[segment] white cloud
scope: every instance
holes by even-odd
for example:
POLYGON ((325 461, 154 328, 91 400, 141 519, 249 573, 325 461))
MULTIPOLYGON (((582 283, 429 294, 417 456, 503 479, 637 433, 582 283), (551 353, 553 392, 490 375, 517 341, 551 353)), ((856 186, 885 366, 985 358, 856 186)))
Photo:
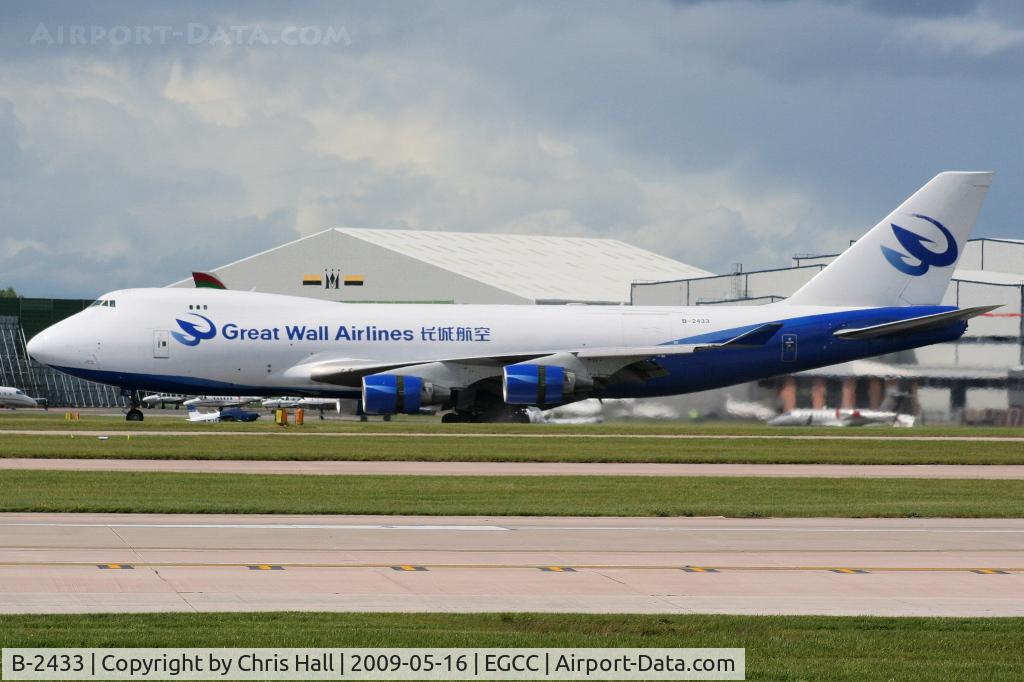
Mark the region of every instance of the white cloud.
MULTIPOLYGON (((943 145, 930 144, 958 113, 953 105, 911 122, 877 105, 916 91, 913 83, 877 75, 907 54, 910 72, 937 61, 907 49, 878 50, 879 40, 891 34, 891 20, 830 3, 729 3, 678 6, 658 3, 581 12, 570 6, 466 6, 458 15, 432 7, 344 20, 354 41, 337 49, 174 48, 131 51, 49 49, 0 62, 0 89, 11 107, 0 107, 0 172, 5 170, 0 237, 30 233, 29 266, 69 294, 100 292, 115 286, 161 284, 332 225, 611 236, 714 270, 738 260, 755 267, 783 264, 792 252, 834 248, 856 233, 855 217, 885 213, 872 194, 925 179, 957 144, 970 148, 969 132, 943 145)), ((914 21, 899 40, 974 55, 1018 45, 1022 32, 985 17, 914 21)), ((9 273, 29 273, 12 264, 0 254, 0 268, 9 273)), ((971 120, 986 103, 979 96, 970 101, 971 120)))
POLYGON ((1024 41, 1024 30, 1007 26, 1000 22, 979 13, 965 17, 952 17, 916 20, 896 33, 902 41, 915 45, 925 52, 961 52, 976 57, 987 57, 999 52, 1021 45, 1024 41))

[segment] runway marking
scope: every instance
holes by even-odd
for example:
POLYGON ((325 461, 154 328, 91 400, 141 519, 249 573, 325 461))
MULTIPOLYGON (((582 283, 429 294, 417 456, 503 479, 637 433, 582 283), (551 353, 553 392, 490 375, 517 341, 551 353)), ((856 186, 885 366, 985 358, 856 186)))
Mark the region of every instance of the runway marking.
POLYGON ((845 574, 865 574, 870 572, 863 569, 841 568, 835 568, 831 570, 830 568, 831 572, 845 574))
POLYGON ((284 567, 281 565, 260 564, 256 565, 248 565, 248 570, 284 570, 284 567))
POLYGON ((404 565, 391 566, 392 569, 398 571, 414 572, 423 571, 429 570, 424 566, 420 566, 407 564, 402 564, 404 565))
POLYGON ((107 564, 98 564, 97 568, 101 569, 120 570, 129 570, 134 569, 134 565, 126 564, 109 563, 107 564))
POLYGON ((138 523, 75 523, 43 522, 0 522, 0 527, 109 528, 162 528, 185 529, 247 529, 270 530, 420 530, 443 531, 451 530, 458 531, 507 531, 511 529, 500 526, 478 525, 419 525, 415 524, 401 525, 369 524, 234 524, 138 523))
POLYGON ((778 434, 757 435, 747 434, 628 434, 562 433, 442 433, 334 432, 223 431, 134 431, 46 430, 0 429, 0 433, 14 435, 67 436, 84 436, 88 437, 109 436, 244 436, 373 438, 494 438, 517 439, 525 438, 586 439, 734 440, 882 441, 963 442, 1024 442, 1024 437, 1008 436, 850 436, 827 434, 820 435, 778 434))
POLYGON ((688 573, 716 573, 720 570, 715 568, 710 568, 691 566, 685 566, 681 570, 688 573))
POLYGON ((576 572, 576 569, 571 567, 565 566, 546 566, 544 567, 539 567, 542 572, 576 572))
MULTIPOLYGON (((568 531, 579 532, 588 531, 706 533, 748 532, 771 533, 776 532, 799 533, 913 533, 970 534, 1024 534, 1024 528, 980 528, 958 527, 886 528, 854 528, 820 527, 814 528, 739 526, 666 527, 650 526, 561 526, 511 525, 507 526, 487 525, 353 524, 285 524, 163 523, 116 523, 34 522, 0 522, 0 527, 92 528, 189 529, 276 530, 359 530, 511 532, 534 531, 568 531)), ((723 521, 725 517, 709 517, 723 521)))
POLYGON ((782 527, 686 527, 611 526, 510 526, 508 530, 522 531, 527 530, 533 531, 546 530, 569 531, 632 531, 655 532, 709 532, 713 533, 732 532, 784 532, 807 533, 978 533, 1005 533, 1020 534, 1024 533, 1024 528, 1014 529, 974 529, 961 527, 897 528, 835 528, 831 527, 813 528, 782 527))
POLYGON ((988 574, 1007 574, 1008 572, 1007 570, 997 569, 976 569, 972 571, 973 573, 990 575, 988 574))

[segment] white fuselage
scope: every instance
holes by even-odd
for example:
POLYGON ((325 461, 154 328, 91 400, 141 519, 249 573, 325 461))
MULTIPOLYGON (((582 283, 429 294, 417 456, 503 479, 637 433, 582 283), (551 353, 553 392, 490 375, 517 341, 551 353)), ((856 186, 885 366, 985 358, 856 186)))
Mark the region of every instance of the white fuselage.
POLYGON ((18 408, 21 407, 37 407, 38 404, 36 400, 28 396, 19 389, 11 387, 0 387, 0 407, 18 408))
POLYGON ((407 362, 433 362, 450 358, 490 357, 523 352, 552 353, 570 349, 652 346, 774 320, 845 310, 807 306, 677 307, 472 305, 369 305, 333 303, 295 297, 236 291, 167 288, 116 291, 103 296, 117 305, 92 307, 41 332, 30 341, 32 356, 49 365, 97 373, 97 379, 117 385, 118 375, 175 377, 216 388, 230 386, 259 388, 264 396, 298 391, 306 395, 331 394, 330 387, 311 379, 307 368, 317 362, 342 359, 407 362))

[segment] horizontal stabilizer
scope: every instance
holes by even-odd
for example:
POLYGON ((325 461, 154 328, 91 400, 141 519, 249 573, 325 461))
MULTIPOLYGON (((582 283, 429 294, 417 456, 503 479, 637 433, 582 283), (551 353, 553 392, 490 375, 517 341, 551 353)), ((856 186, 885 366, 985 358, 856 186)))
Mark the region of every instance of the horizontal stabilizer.
POLYGON ((911 334, 945 326, 955 322, 962 321, 987 313, 999 307, 998 305, 967 308, 913 318, 856 329, 844 329, 834 332, 834 336, 844 339, 868 339, 886 336, 911 334))

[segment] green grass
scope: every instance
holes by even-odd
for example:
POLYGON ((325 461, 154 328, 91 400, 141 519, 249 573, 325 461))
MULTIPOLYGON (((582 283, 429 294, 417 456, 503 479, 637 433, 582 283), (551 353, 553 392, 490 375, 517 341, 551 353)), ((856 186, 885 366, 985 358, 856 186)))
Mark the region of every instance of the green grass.
POLYGON ((1024 665, 1024 619, 890 618, 787 616, 508 614, 350 614, 300 613, 220 614, 174 614, 0 616, 0 647, 467 647, 746 647, 747 680, 1017 680, 1024 665))
POLYGON ((167 459, 442 461, 596 462, 908 464, 1024 464, 1024 444, 1016 442, 881 441, 837 440, 719 439, 603 438, 582 439, 573 435, 551 438, 524 438, 518 435, 478 437, 347 436, 343 438, 321 435, 290 437, 227 435, 165 436, 154 435, 130 436, 113 434, 104 442, 91 435, 25 435, 0 433, 0 457, 167 459))
POLYGON ((952 480, 714 477, 705 478, 544 476, 528 477, 466 476, 313 476, 41 471, 0 471, 0 512, 42 512, 229 513, 615 516, 852 517, 1019 517, 1024 515, 1024 480, 952 480))
MULTIPOLYGON (((441 424, 439 417, 397 416, 389 423, 374 417, 368 422, 331 418, 321 421, 312 413, 307 413, 305 424, 300 427, 290 426, 288 430, 308 432, 386 433, 495 433, 511 435, 525 433, 585 434, 706 435, 834 435, 842 438, 887 435, 897 435, 902 437, 955 436, 980 437, 1024 437, 1024 428, 998 427, 925 426, 898 430, 882 427, 834 429, 815 427, 769 427, 763 424, 738 421, 693 422, 616 420, 598 424, 575 425, 503 424, 441 424)), ((272 413, 258 409, 262 416, 258 422, 245 424, 230 423, 216 424, 188 423, 184 410, 146 410, 147 419, 142 422, 127 422, 121 417, 84 413, 80 421, 64 421, 64 409, 55 408, 49 412, 29 411, 0 412, 0 431, 14 429, 67 429, 97 431, 158 431, 167 430, 182 431, 275 432, 285 430, 273 423, 272 413)))

